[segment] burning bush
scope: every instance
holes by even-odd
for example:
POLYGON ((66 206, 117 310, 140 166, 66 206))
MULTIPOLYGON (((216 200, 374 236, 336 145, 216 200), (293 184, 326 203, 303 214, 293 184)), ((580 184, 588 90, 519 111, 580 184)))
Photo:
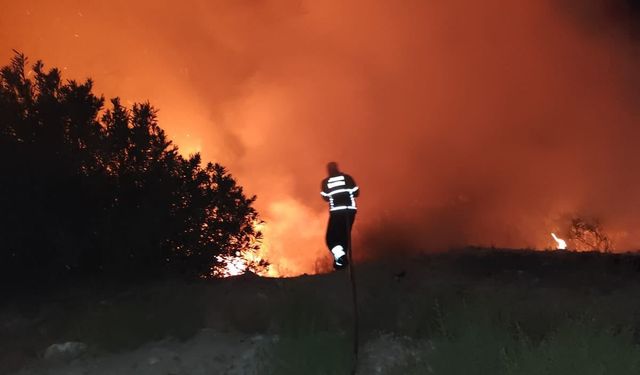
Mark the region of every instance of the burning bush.
POLYGON ((569 237, 573 242, 576 250, 589 251, 594 251, 610 252, 614 250, 612 241, 604 230, 599 220, 595 219, 584 219, 580 217, 576 217, 571 220, 571 225, 569 231, 569 237))

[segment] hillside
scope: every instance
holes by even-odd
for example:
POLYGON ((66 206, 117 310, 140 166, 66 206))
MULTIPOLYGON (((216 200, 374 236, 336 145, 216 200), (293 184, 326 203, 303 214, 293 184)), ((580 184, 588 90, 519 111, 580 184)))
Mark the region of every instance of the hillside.
MULTIPOLYGON (((558 374, 575 373, 624 374, 640 371, 640 301, 637 297, 640 284, 640 256, 633 254, 607 254, 485 249, 466 249, 433 255, 423 255, 401 260, 380 260, 355 266, 359 301, 360 356, 358 373, 365 374, 529 374, 558 374)), ((14 296, 0 308, 0 373, 15 374, 300 374, 349 374, 352 350, 352 310, 350 285, 346 271, 284 279, 267 279, 253 275, 191 283, 172 281, 136 286, 75 286, 52 292, 14 296), (76 355, 55 355, 45 350, 54 343, 77 342, 87 346, 76 355)))

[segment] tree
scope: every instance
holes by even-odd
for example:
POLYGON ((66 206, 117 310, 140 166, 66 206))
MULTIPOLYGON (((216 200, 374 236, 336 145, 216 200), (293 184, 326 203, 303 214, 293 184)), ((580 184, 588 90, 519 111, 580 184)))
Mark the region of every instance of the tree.
POLYGON ((158 123, 155 108, 149 103, 138 103, 127 109, 115 97, 105 109, 104 99, 93 94, 91 79, 81 83, 71 80, 63 82, 58 69, 45 70, 42 62, 38 61, 30 72, 26 72, 27 58, 17 51, 10 64, 0 69, 0 171, 3 181, 0 185, 0 269, 1 277, 24 279, 103 274, 158 275, 177 273, 192 276, 207 275, 216 261, 216 256, 254 249, 260 236, 253 226, 259 219, 253 205, 256 196, 248 197, 224 167, 218 164, 203 165, 199 154, 185 158, 166 136, 158 123))

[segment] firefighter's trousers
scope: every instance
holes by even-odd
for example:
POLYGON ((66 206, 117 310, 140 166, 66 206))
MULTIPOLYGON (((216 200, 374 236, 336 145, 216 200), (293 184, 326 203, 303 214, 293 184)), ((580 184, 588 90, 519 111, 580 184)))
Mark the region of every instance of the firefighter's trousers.
POLYGON ((350 244, 351 231, 356 215, 356 210, 347 209, 347 210, 330 211, 330 215, 326 235, 326 243, 329 251, 339 245, 343 247, 345 252, 346 252, 350 244))

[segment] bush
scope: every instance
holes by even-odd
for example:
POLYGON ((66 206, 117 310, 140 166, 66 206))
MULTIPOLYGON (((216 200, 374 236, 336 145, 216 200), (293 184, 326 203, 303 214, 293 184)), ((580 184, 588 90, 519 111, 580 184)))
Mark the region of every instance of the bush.
POLYGON ((65 277, 117 273, 119 277, 128 276, 143 277, 173 273, 197 276, 209 274, 218 254, 230 254, 255 247, 260 234, 255 232, 253 224, 259 219, 252 205, 256 197, 246 197, 241 188, 223 166, 209 163, 203 167, 199 154, 184 158, 157 123, 156 110, 148 102, 125 108, 116 97, 108 108, 104 106, 104 99, 93 94, 91 79, 81 84, 73 80, 63 82, 59 69, 45 70, 42 62, 35 63, 32 78, 26 72, 27 58, 17 52, 11 63, 0 70, 0 213, 0 238, 0 275, 8 280, 59 280, 65 277))

